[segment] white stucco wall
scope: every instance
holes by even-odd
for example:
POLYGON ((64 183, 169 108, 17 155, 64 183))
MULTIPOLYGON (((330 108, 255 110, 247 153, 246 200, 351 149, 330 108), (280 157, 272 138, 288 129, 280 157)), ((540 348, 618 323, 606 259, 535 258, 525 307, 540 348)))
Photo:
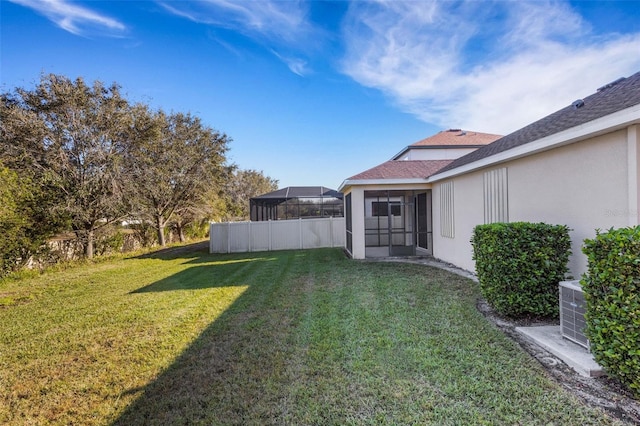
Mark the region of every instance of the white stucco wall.
POLYGON ((568 225, 571 229, 572 253, 569 264, 570 272, 577 279, 586 270, 586 260, 581 251, 583 239, 594 237, 596 227, 604 230, 614 227, 622 227, 638 224, 639 180, 637 166, 640 153, 637 126, 632 127, 589 139, 451 178, 433 184, 434 256, 471 271, 475 270, 470 242, 472 231, 475 226, 484 222, 483 173, 494 168, 507 167, 508 179, 508 209, 510 222, 523 221, 568 225), (455 223, 455 238, 445 238, 440 235, 440 183, 454 181, 455 223))
POLYGON ((475 172, 436 183, 433 187, 433 255, 437 258, 453 264, 468 271, 474 271, 475 267, 472 258, 472 252, 470 241, 473 229, 477 224, 484 223, 483 185, 482 172, 475 172), (443 237, 441 233, 440 184, 453 180, 454 202, 454 238, 443 237))
POLYGON ((542 222, 553 224, 565 224, 571 228, 572 250, 569 267, 575 278, 579 278, 582 273, 586 271, 586 259, 581 250, 584 239, 595 237, 595 228, 604 230, 614 227, 628 227, 627 154, 626 130, 616 132, 512 162, 508 167, 509 195, 509 221, 519 221, 542 222))

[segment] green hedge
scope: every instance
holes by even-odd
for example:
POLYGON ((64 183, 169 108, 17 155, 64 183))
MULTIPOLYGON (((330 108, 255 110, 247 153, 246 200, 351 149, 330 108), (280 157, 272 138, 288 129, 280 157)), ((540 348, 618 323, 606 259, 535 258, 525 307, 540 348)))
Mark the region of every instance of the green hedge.
POLYGON ((583 250, 588 260, 588 268, 581 281, 587 304, 586 316, 587 324, 586 333, 590 341, 591 349, 596 361, 611 375, 618 378, 640 398, 640 226, 634 228, 612 229, 604 233, 598 231, 595 238, 585 240, 583 250))
POLYGON ((565 279, 570 248, 569 228, 563 225, 551 225, 543 223, 513 222, 515 223, 497 223, 476 226, 471 240, 476 268, 482 294, 494 309, 504 315, 512 317, 538 316, 545 317, 557 317, 559 313, 559 282, 565 279))

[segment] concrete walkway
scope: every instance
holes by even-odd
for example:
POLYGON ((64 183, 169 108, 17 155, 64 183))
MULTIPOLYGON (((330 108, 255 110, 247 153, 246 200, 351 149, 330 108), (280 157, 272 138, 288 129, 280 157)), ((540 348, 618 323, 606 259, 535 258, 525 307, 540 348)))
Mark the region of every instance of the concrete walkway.
POLYGON ((585 377, 598 377, 604 374, 602 367, 596 363, 592 354, 585 348, 562 337, 560 329, 560 326, 535 326, 533 327, 516 327, 515 330, 529 340, 545 349, 557 357, 581 375, 585 377))

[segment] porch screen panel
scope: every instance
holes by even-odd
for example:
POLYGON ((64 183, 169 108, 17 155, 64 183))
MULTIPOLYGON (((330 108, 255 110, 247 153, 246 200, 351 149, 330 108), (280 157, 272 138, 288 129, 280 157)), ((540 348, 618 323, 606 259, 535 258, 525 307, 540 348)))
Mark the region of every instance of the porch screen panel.
POLYGON ((351 196, 351 192, 344 197, 345 207, 345 216, 346 221, 345 225, 346 233, 346 247, 349 253, 353 253, 352 250, 352 215, 351 196))
POLYGON ((484 191, 484 223, 508 222, 508 182, 507 167, 493 170, 484 173, 483 179, 484 191))
POLYGON ((427 203, 427 193, 422 193, 417 195, 417 219, 418 241, 418 246, 425 249, 429 248, 428 222, 427 203))
POLYGON ((455 238, 454 215, 454 188, 453 181, 448 182, 445 182, 440 185, 440 228, 441 236, 449 238, 455 238))

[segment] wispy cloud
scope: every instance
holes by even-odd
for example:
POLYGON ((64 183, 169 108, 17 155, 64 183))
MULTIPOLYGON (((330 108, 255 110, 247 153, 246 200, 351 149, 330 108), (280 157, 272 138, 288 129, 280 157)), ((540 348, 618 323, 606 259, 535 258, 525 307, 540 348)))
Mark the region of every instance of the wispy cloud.
POLYGON ((309 72, 307 61, 303 59, 294 57, 287 57, 280 54, 274 50, 272 50, 272 53, 283 62, 287 65, 291 72, 300 76, 306 76, 309 72))
POLYGON ((283 39, 291 42, 299 35, 307 30, 308 23, 306 19, 307 4, 293 1, 245 1, 223 0, 199 0, 201 1, 173 2, 160 1, 161 5, 170 12, 196 22, 211 24, 236 30, 247 33, 257 33, 264 37, 283 39))
POLYGON ((104 15, 66 0, 8 0, 14 3, 30 8, 43 15, 53 22, 61 28, 75 35, 85 35, 100 32, 101 34, 116 35, 122 34, 127 29, 125 25, 117 20, 104 15))
POLYGON ((198 23, 206 24, 235 31, 263 44, 281 60, 285 63, 292 72, 299 75, 304 75, 308 73, 308 65, 306 60, 302 59, 302 52, 308 49, 314 42, 314 38, 318 33, 319 29, 312 24, 308 18, 309 4, 304 2, 290 1, 245 1, 223 0, 202 0, 186 2, 172 2, 160 1, 159 4, 171 13, 198 23), (286 51, 286 54, 276 52, 286 51))
POLYGON ((462 127, 482 131, 508 133, 570 103, 575 98, 588 95, 601 85, 622 76, 626 76, 640 69, 640 33, 629 35, 595 36, 585 22, 566 3, 550 2, 437 2, 379 2, 352 3, 343 27, 346 49, 342 71, 362 85, 379 89, 385 93, 401 108, 428 122, 447 127, 462 127))

